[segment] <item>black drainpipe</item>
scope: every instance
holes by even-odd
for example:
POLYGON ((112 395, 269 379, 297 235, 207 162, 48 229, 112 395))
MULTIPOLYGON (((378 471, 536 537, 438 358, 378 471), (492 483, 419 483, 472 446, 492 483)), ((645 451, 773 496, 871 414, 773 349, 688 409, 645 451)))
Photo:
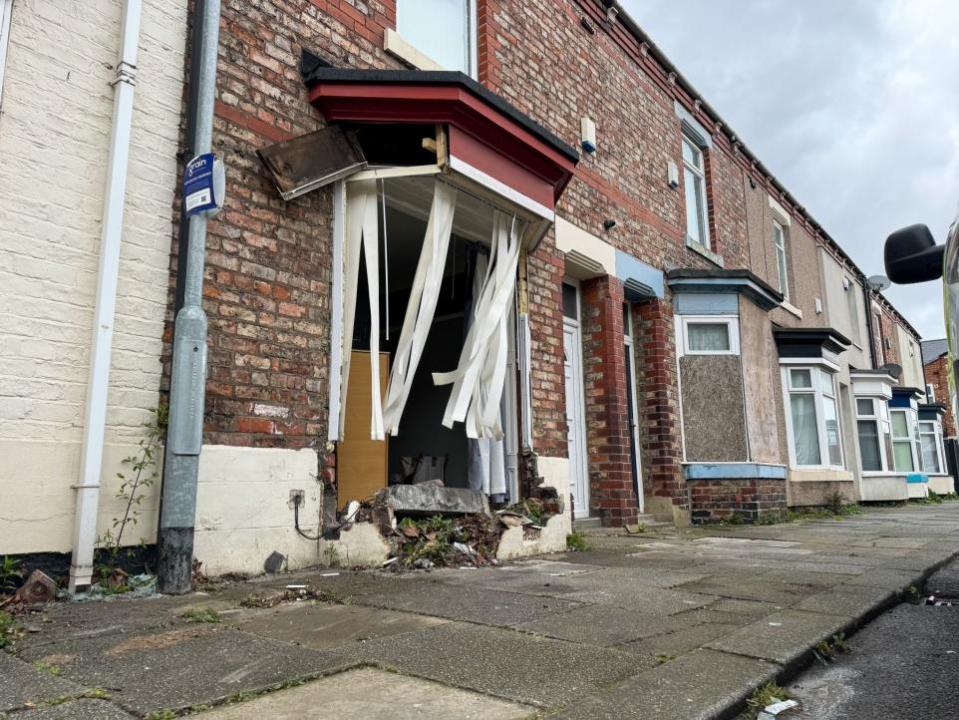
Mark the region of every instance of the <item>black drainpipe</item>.
MULTIPOLYGON (((181 170, 185 166, 185 162, 192 158, 194 153, 192 142, 195 132, 198 98, 200 62, 196 62, 195 51, 202 43, 202 18, 206 0, 194 0, 192 19, 193 25, 189 53, 190 60, 189 95, 186 107, 186 123, 184 145, 180 165, 181 170)), ((181 212, 178 237, 178 250, 175 294, 174 319, 184 303, 186 264, 188 252, 188 235, 189 221, 185 213, 181 212)))

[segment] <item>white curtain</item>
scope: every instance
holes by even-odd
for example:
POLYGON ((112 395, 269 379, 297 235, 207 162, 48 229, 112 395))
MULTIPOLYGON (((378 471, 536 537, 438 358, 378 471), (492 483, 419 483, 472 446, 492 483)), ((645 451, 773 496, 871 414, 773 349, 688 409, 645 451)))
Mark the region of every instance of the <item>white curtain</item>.
POLYGON ((446 184, 436 181, 434 185, 434 195, 422 248, 417 266, 402 328, 394 355, 383 415, 386 431, 394 436, 398 435, 400 422, 435 313, 441 287, 451 233, 456 200, 456 190, 446 184))
MULTIPOLYGON (((470 489, 490 495, 502 495, 507 492, 505 460, 505 448, 503 439, 483 438, 468 438, 468 461, 467 476, 470 489)), ((471 309, 469 318, 470 328, 476 320, 475 312, 476 302, 481 295, 489 263, 486 254, 477 253, 473 272, 471 309)))
POLYGON ((463 347, 457 368, 449 373, 433 373, 435 385, 453 384, 443 421, 443 426, 452 427, 455 422, 465 422, 467 437, 501 439, 503 435, 500 408, 506 373, 508 345, 508 311, 513 297, 521 234, 515 218, 494 210, 493 233, 490 256, 481 291, 474 299, 473 320, 463 347))
POLYGON ((370 314, 370 350, 372 378, 371 439, 384 439, 383 413, 380 401, 379 344, 379 285, 377 196, 375 180, 353 182, 348 184, 347 197, 345 272, 345 291, 343 329, 343 351, 340 409, 340 440, 345 427, 345 416, 358 283, 361 249, 365 257, 370 314))
POLYGON ((794 448, 797 465, 819 465, 821 460, 819 444, 814 395, 805 393, 801 394, 795 393, 790 396, 791 406, 791 414, 793 429, 794 448))

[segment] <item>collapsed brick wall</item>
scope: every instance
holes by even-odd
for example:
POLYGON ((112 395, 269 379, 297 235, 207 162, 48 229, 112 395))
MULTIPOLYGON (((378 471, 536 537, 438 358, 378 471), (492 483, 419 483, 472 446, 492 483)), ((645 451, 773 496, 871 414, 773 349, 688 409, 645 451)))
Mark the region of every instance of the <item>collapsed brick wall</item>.
POLYGON ((689 486, 692 520, 697 523, 717 522, 737 517, 750 522, 754 522, 767 515, 780 513, 786 504, 786 485, 784 480, 752 479, 700 480, 689 481, 689 486))

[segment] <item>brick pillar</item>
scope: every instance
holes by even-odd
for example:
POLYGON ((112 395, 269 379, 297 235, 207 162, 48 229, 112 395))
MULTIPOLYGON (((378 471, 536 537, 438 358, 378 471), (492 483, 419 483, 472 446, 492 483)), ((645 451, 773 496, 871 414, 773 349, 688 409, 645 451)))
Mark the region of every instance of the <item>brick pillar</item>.
POLYGON ((670 503, 676 511, 689 512, 689 497, 681 466, 682 456, 673 316, 671 303, 663 299, 653 299, 637 306, 634 318, 634 343, 636 348, 637 392, 644 487, 648 499, 647 509, 655 513, 664 513, 670 503))
POLYGON ((624 346, 623 311, 624 293, 622 281, 606 275, 582 283, 582 328, 584 367, 585 404, 591 513, 600 517, 603 525, 616 527, 637 521, 638 501, 635 493, 631 467, 624 346))

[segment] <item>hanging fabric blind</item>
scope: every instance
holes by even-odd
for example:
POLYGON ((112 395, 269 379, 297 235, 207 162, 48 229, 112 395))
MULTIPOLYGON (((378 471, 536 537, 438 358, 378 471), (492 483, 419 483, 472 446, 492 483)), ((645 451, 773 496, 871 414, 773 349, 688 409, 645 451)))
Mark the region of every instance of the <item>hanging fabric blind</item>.
POLYGON ((436 385, 453 384, 443 421, 443 426, 452 427, 455 422, 465 422, 468 438, 501 438, 503 434, 500 413, 500 406, 506 373, 508 345, 508 312, 515 288, 516 272, 520 248, 520 235, 516 219, 495 210, 489 262, 481 293, 474 301, 473 311, 474 317, 462 350, 457 369, 447 373, 433 373, 433 380, 436 385))
POLYGON ((416 270, 403 324, 395 352, 383 415, 386 431, 395 437, 398 433, 401 419, 434 316, 440 293, 449 245, 456 200, 456 190, 445 183, 434 182, 434 195, 423 244, 416 270))
MULTIPOLYGON (((379 280, 377 196, 375 180, 353 182, 348 185, 347 203, 345 269, 345 293, 343 327, 343 343, 352 345, 355 320, 361 250, 365 258, 370 314, 370 344, 372 405, 371 412, 371 438, 377 440, 384 439, 384 423, 381 402, 379 355, 379 280)), ((341 440, 344 428, 351 354, 348 347, 343 354, 340 409, 340 428, 341 440)))

